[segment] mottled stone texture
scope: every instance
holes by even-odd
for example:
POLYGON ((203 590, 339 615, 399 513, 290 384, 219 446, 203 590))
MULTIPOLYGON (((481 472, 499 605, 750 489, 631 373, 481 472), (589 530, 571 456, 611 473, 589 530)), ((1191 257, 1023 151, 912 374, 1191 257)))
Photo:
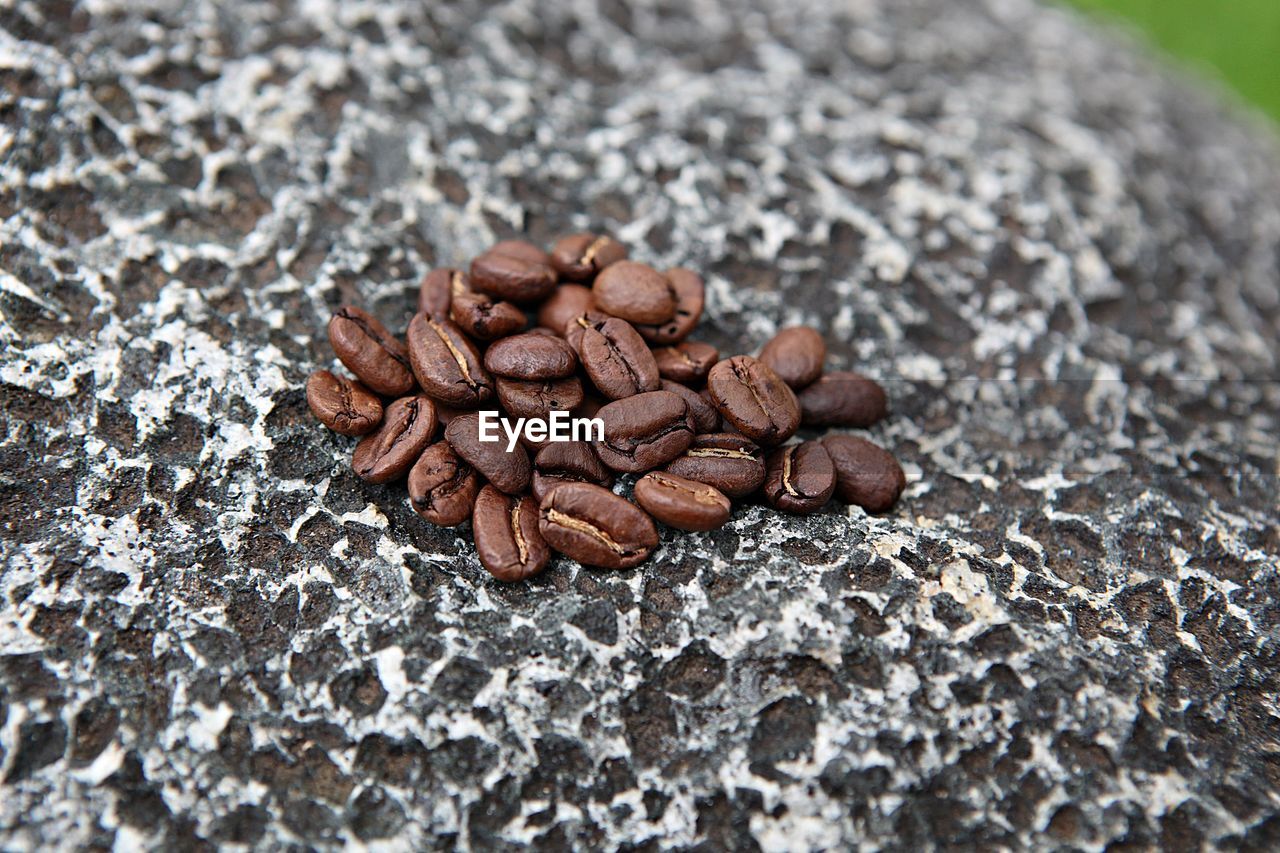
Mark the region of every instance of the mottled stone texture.
POLYGON ((1277 444, 1280 427, 1280 156, 1274 138, 1140 59, 1131 46, 1022 0, 893 0, 621 3, 191 2, 20 0, 0 6, 0 436, 0 844, 316 846, 394 838, 414 847, 602 846, 756 848, 868 845, 1280 845, 1277 444), (814 322, 830 340, 834 362, 884 379, 896 412, 871 434, 901 455, 911 483, 900 506, 884 518, 836 507, 804 520, 749 506, 715 534, 668 534, 656 558, 638 570, 607 574, 558 563, 534 583, 503 588, 482 573, 464 533, 429 528, 410 511, 402 488, 363 486, 346 468, 353 441, 324 432, 305 411, 303 378, 334 361, 322 329, 332 307, 355 300, 402 330, 421 274, 515 233, 541 240, 584 226, 611 230, 646 261, 706 271, 710 312, 699 335, 727 351, 754 351, 779 323, 814 322))

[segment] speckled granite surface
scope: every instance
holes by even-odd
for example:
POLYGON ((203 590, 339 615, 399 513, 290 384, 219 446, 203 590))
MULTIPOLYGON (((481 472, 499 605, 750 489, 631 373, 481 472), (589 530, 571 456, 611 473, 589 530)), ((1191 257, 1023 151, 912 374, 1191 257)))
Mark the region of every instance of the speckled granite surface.
POLYGON ((0 436, 0 842, 4 847, 252 844, 270 848, 380 841, 397 847, 611 846, 737 848, 1216 844, 1273 849, 1279 842, 1277 438, 1280 416, 1280 147, 1197 92, 1166 82, 1127 46, 1021 0, 601 4, 144 3, 17 0, 0 8, 0 436), (462 538, 419 522, 398 488, 364 487, 345 468, 351 444, 311 421, 300 389, 307 372, 332 360, 322 324, 340 301, 359 301, 402 329, 419 275, 520 231, 540 240, 582 225, 609 228, 653 263, 693 265, 710 276, 710 309, 701 336, 731 351, 755 349, 780 321, 820 324, 836 360, 884 379, 896 412, 873 436, 899 452, 912 482, 899 508, 881 519, 839 507, 803 520, 748 507, 719 533, 676 536, 642 569, 608 575, 560 563, 528 586, 490 583, 462 538))

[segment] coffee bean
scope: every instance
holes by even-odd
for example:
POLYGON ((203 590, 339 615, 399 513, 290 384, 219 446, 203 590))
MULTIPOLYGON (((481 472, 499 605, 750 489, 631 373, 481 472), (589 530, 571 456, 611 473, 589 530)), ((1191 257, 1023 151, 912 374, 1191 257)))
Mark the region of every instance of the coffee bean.
POLYGON ((658 545, 659 540, 657 530, 651 518, 635 505, 602 487, 586 483, 566 483, 552 490, 541 502, 539 527, 545 540, 552 548, 584 565, 613 569, 630 568, 644 561, 658 545))
POLYGON ((483 254, 490 254, 503 255, 517 258, 533 264, 551 265, 551 256, 538 246, 528 241, 516 239, 498 241, 483 254))
POLYGON ((637 262, 624 260, 612 264, 597 276, 593 285, 594 302, 600 311, 635 323, 658 324, 666 323, 675 317, 677 302, 674 286, 666 276, 651 267, 637 262))
POLYGON ((434 269, 424 277, 419 289, 418 311, 433 317, 442 318, 449 318, 452 301, 456 296, 471 292, 469 280, 465 272, 452 268, 434 269))
POLYGON ((475 468, 477 472, 500 490, 509 494, 516 494, 528 489, 531 475, 531 466, 528 454, 524 447, 518 443, 510 452, 506 451, 507 439, 502 430, 498 429, 499 441, 481 442, 479 434, 479 416, 473 412, 453 419, 445 431, 445 438, 456 453, 475 468))
POLYGON ((383 408, 379 399, 362 384, 326 370, 318 370, 309 377, 306 387, 306 399, 313 414, 327 427, 343 435, 352 436, 364 435, 378 426, 383 417, 383 408))
POLYGON ((841 371, 826 374, 799 393, 798 398, 803 425, 817 427, 838 426, 864 428, 872 425, 887 415, 887 400, 883 388, 873 380, 854 372, 841 371))
POLYGON ((578 408, 583 400, 583 390, 581 382, 576 376, 562 379, 530 382, 499 377, 495 379, 498 401, 509 416, 519 418, 547 418, 551 411, 563 411, 570 412, 578 408))
POLYGON ((654 356, 630 324, 618 318, 609 318, 593 324, 583 330, 579 346, 580 357, 585 371, 599 391, 605 396, 615 400, 645 392, 656 391, 660 386, 660 378, 654 356))
POLYGON ((766 467, 760 448, 743 436, 727 433, 718 433, 697 436, 690 447, 666 466, 665 471, 713 486, 728 496, 734 498, 742 498, 758 490, 765 479, 766 467))
POLYGON ((770 367, 794 390, 799 390, 811 384, 821 376, 826 356, 826 344, 820 334, 810 327, 798 326, 781 329, 762 349, 758 359, 770 367))
POLYGON ((674 393, 684 399, 688 407, 696 434, 719 432, 721 424, 720 414, 708 398, 677 382, 662 379, 660 389, 674 393))
POLYGON ((449 316, 464 332, 475 339, 486 341, 506 337, 525 328, 527 320, 524 312, 513 303, 504 301, 496 302, 487 295, 467 292, 453 296, 449 316))
POLYGON ((613 474, 601 461, 593 446, 586 442, 554 442, 541 449, 535 458, 531 489, 535 499, 541 501, 550 490, 565 482, 587 482, 606 487, 612 487, 614 480, 613 474))
POLYGON ((835 470, 830 456, 818 441, 809 441, 779 448, 769 455, 763 490, 769 504, 778 509, 794 513, 812 513, 822 508, 830 500, 835 488, 835 470))
POLYGON ((551 252, 552 264, 563 279, 576 282, 589 282, 602 270, 614 263, 625 259, 628 254, 626 247, 609 237, 587 233, 580 233, 567 236, 557 241, 551 252))
MULTIPOLYGON (((501 299, 519 303, 539 301, 547 297, 556 286, 557 279, 555 271, 546 260, 535 260, 539 255, 547 257, 535 247, 522 248, 513 254, 512 244, 501 243, 473 260, 470 269, 471 284, 474 290, 501 299)), ((528 246, 516 242, 514 246, 528 246)))
POLYGON ((493 393, 493 379, 484 368, 475 346, 454 323, 419 313, 411 320, 408 331, 408 350, 414 374, 425 392, 433 398, 455 407, 474 408, 490 399, 493 393))
POLYGON ((558 335, 563 336, 566 325, 574 318, 585 313, 591 305, 592 296, 590 288, 577 284, 561 284, 538 309, 537 320, 539 326, 549 329, 558 335))
POLYGON ((860 437, 844 435, 826 435, 820 441, 831 458, 836 474, 836 497, 843 502, 860 506, 870 513, 880 513, 889 510, 899 498, 906 484, 904 472, 892 454, 875 444, 860 437))
POLYGON ((664 465, 689 447, 694 437, 693 426, 685 401, 675 393, 659 390, 617 400, 603 407, 598 414, 604 426, 604 439, 595 446, 602 461, 616 472, 636 473, 664 465))
POLYGON ((561 338, 535 333, 526 333, 501 339, 491 345, 485 355, 484 362, 486 369, 496 376, 528 381, 560 379, 571 375, 577 367, 577 358, 571 347, 561 338))
POLYGON ((586 330, 611 318, 610 316, 591 307, 579 314, 573 316, 565 325, 562 335, 567 342, 581 358, 581 342, 586 330))
POLYGON ((708 390, 717 408, 725 419, 746 436, 756 442, 767 445, 780 444, 794 434, 800 423, 800 411, 795 395, 776 373, 757 360, 748 356, 736 356, 716 364, 708 374, 708 390))
POLYGON ((705 288, 702 278, 692 271, 681 268, 674 268, 666 271, 665 275, 672 286, 676 297, 676 308, 674 317, 667 322, 654 325, 636 324, 637 332, 652 345, 661 346, 678 343, 686 338, 695 328, 703 312, 705 299, 705 288))
POLYGON ((656 519, 672 527, 689 531, 706 531, 720 528, 730 519, 731 501, 715 487, 669 473, 655 471, 644 475, 635 485, 633 495, 636 502, 656 519))
POLYGON ((426 448, 410 471, 408 478, 408 491, 413 509, 426 520, 436 525, 448 527, 458 525, 469 518, 480 486, 479 480, 473 468, 456 454, 446 441, 439 441, 426 448))
POLYGON ((361 440, 353 452, 352 464, 356 474, 369 483, 384 483, 398 478, 405 474, 419 457, 435 433, 437 421, 434 405, 428 397, 422 394, 396 399, 386 409, 382 424, 378 429, 361 440))
POLYGON ((414 389, 415 381, 404 344, 390 334, 383 324, 367 312, 353 306, 343 306, 332 315, 328 328, 328 336, 335 352, 344 365, 354 373, 358 379, 372 391, 387 396, 402 396, 414 389))
POLYGON ((539 529, 539 507, 532 498, 509 496, 487 484, 480 492, 476 500, 472 517, 473 535, 477 552, 482 565, 498 580, 506 582, 521 581, 541 572, 550 561, 551 552, 539 529))
POLYGON ((719 350, 709 344, 689 341, 666 347, 655 348, 653 352, 660 376, 666 379, 686 384, 700 383, 705 379, 712 366, 719 361, 719 350))

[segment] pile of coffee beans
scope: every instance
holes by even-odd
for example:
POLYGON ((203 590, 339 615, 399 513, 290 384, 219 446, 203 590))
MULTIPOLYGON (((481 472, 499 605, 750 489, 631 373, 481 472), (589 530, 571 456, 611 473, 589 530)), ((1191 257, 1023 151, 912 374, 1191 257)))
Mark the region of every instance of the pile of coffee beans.
POLYGON ((784 328, 754 356, 723 357, 714 346, 689 339, 704 310, 704 283, 696 273, 682 267, 661 271, 629 259, 627 248, 608 236, 586 233, 564 237, 548 253, 525 241, 502 241, 472 261, 469 270, 437 269, 426 276, 404 341, 359 307, 342 306, 327 327, 333 350, 355 379, 320 370, 309 378, 305 395, 316 418, 339 434, 363 437, 353 450, 352 467, 366 482, 385 483, 406 478, 411 505, 427 522, 448 527, 469 521, 483 566, 501 581, 518 581, 542 571, 556 551, 587 565, 619 570, 646 560, 660 542, 655 520, 681 530, 710 531, 728 522, 734 502, 760 495, 769 506, 790 513, 816 513, 833 497, 876 514, 890 509, 905 486, 903 471, 890 453, 863 438, 839 433, 788 444, 802 427, 868 427, 887 415, 886 394, 877 382, 851 371, 825 372, 826 344, 815 329, 784 328), (503 419, 546 423, 554 412, 599 419, 603 435, 554 442, 545 428, 530 427, 515 437, 484 422, 494 412, 503 419), (612 491, 617 477, 635 478, 630 500, 612 491))

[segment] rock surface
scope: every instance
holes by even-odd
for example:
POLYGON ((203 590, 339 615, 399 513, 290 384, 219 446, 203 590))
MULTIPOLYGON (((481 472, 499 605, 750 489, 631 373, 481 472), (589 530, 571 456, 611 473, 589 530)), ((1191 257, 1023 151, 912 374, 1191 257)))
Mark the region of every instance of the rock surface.
POLYGON ((22 0, 0 9, 0 336, 0 507, 0 841, 4 846, 227 843, 323 845, 397 837, 414 847, 572 846, 839 847, 851 845, 1277 845, 1280 774, 1277 437, 1280 426, 1280 156, 1274 138, 1152 66, 1126 43, 1023 0, 682 3, 155 2, 22 0), (728 351, 753 351, 779 323, 815 322, 831 342, 833 366, 854 366, 886 381, 896 413, 871 435, 899 453, 911 481, 903 502, 884 518, 837 508, 803 520, 748 506, 716 534, 668 534, 658 557, 638 570, 608 574, 559 563, 533 583, 505 588, 486 578, 465 538, 423 524, 399 488, 362 486, 346 468, 353 441, 327 433, 309 418, 301 389, 310 370, 335 363, 322 329, 333 307, 354 300, 403 329, 420 275, 519 232, 541 241, 586 226, 608 228, 645 260, 706 271, 711 302, 700 336, 728 351))

